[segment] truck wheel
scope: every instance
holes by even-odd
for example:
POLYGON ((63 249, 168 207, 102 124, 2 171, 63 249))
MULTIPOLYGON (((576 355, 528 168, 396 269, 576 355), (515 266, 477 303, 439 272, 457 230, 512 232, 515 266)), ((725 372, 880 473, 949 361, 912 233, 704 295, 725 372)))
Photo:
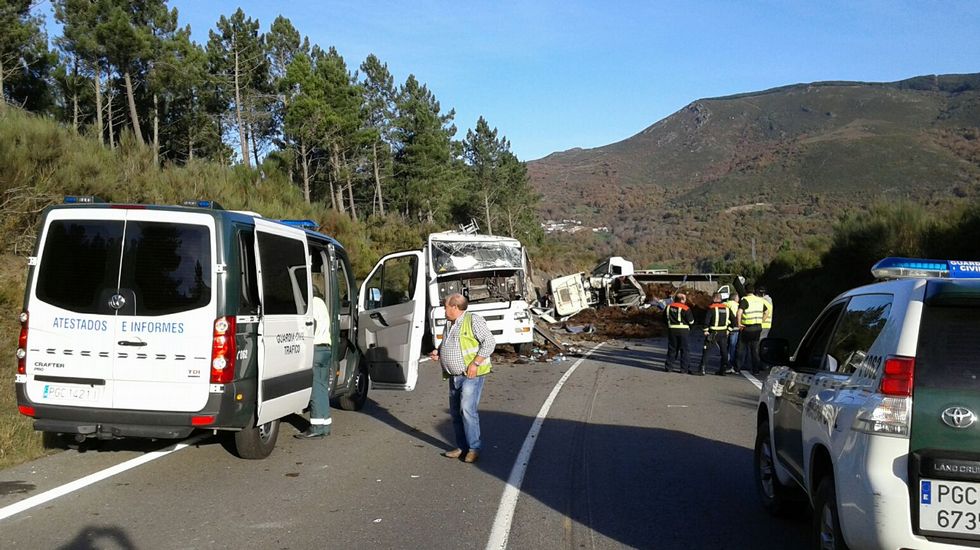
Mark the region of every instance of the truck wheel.
POLYGON ((821 550, 847 550, 848 548, 843 536, 840 523, 834 478, 830 476, 826 476, 821 480, 814 499, 813 522, 813 548, 821 550))
POLYGON ((369 388, 369 378, 368 374, 363 366, 359 365, 356 372, 355 377, 351 385, 354 389, 349 393, 343 395, 338 398, 338 403, 343 410, 352 411, 358 411, 362 409, 366 401, 369 388))
POLYGON ((761 422, 758 428, 754 452, 754 468, 756 485, 759 496, 764 508, 771 514, 775 516, 786 516, 797 510, 797 503, 801 500, 794 490, 781 483, 775 471, 775 456, 771 442, 769 426, 768 422, 761 422))
POLYGON ((235 450, 238 456, 245 459, 263 459, 269 456, 275 447, 279 430, 280 420, 276 419, 260 426, 254 426, 254 419, 248 428, 234 433, 235 450))

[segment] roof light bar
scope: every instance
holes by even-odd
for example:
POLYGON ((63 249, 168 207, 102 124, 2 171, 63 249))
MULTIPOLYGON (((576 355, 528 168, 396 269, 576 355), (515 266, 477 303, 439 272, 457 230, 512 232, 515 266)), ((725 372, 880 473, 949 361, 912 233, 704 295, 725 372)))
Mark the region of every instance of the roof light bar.
POLYGON ((88 195, 90 196, 66 196, 62 199, 64 204, 84 204, 105 203, 102 199, 94 196, 88 195))
POLYGON ((314 230, 318 230, 319 226, 315 221, 308 219, 300 220, 283 219, 279 220, 276 220, 280 223, 287 225, 304 229, 314 230))
POLYGON ((871 269, 873 276, 878 279, 919 278, 931 277, 948 278, 980 278, 980 261, 941 260, 893 257, 888 257, 877 262, 871 269))
POLYGON ((181 203, 181 206, 190 207, 205 208, 217 210, 222 210, 224 209, 220 204, 215 201, 209 200, 186 200, 181 203))

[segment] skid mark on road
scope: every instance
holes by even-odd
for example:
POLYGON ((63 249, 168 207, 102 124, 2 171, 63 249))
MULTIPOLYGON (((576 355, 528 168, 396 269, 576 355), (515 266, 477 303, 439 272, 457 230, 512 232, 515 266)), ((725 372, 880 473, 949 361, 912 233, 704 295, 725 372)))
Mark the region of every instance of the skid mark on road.
POLYGON ((202 434, 161 450, 151 452, 63 485, 5 507, 0 509, 0 520, 30 509, 123 472, 127 471, 154 460, 196 444, 210 434, 202 434))
POLYGON ((578 360, 572 366, 558 381, 539 411, 526 437, 507 481, 498 509, 487 545, 487 550, 501 550, 506 548, 515 510, 531 455, 543 422, 562 387, 581 363, 585 361, 593 352, 602 347, 604 343, 599 343, 578 360))

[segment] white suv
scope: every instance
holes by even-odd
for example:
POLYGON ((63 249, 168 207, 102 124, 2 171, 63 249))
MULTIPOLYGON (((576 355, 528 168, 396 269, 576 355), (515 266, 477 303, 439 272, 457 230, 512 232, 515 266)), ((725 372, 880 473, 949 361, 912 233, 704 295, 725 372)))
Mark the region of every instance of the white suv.
POLYGON ((804 498, 812 505, 815 548, 943 549, 980 546, 980 425, 976 421, 980 406, 980 262, 886 258, 871 268, 879 282, 845 292, 832 301, 816 319, 791 357, 786 339, 767 339, 762 346, 763 359, 773 366, 760 395, 755 452, 755 478, 764 507, 773 514, 783 514, 804 498))

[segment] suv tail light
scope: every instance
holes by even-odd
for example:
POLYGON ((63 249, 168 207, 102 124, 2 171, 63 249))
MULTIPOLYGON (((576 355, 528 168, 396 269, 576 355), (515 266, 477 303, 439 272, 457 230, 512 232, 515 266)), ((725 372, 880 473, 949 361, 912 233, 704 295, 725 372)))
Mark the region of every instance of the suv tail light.
POLYGON ((216 319, 214 324, 210 379, 211 384, 224 384, 230 382, 234 376, 236 351, 236 325, 234 316, 227 316, 216 319))
POLYGON ((912 396, 914 367, 914 358, 910 357, 893 356, 885 359, 884 368, 883 376, 880 387, 880 392, 885 395, 899 397, 908 397, 912 396))
POLYGON ((910 432, 914 370, 914 357, 893 356, 886 358, 879 390, 858 413, 851 428, 865 433, 898 437, 908 437, 910 432))
POLYGON ((18 342, 18 347, 16 351, 17 363, 17 374, 26 374, 26 360, 27 350, 28 326, 29 314, 24 310, 19 316, 21 327, 18 342))

